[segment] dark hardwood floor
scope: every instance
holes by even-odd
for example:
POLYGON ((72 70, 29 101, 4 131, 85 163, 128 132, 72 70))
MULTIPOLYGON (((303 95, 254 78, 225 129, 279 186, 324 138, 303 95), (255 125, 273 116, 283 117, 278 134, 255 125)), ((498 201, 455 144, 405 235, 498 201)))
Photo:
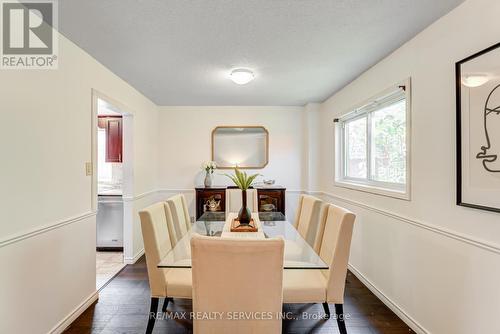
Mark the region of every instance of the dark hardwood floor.
MULTIPOLYGON (((103 334, 129 334, 144 333, 148 318, 150 295, 145 261, 143 256, 135 265, 129 265, 106 286, 101 290, 99 300, 90 307, 66 330, 66 334, 98 333, 103 334)), ((380 333, 395 334, 415 333, 364 286, 350 271, 347 278, 344 309, 348 334, 376 334, 380 333)), ((285 304, 283 312, 292 312, 296 320, 285 320, 283 324, 283 333, 339 333, 335 318, 327 321, 313 318, 324 315, 322 304, 285 304)), ((192 333, 192 323, 188 320, 176 319, 156 320, 154 333, 192 333)), ((171 316, 191 311, 191 300, 176 299, 168 307, 168 311, 172 311, 171 316)), ((332 304, 330 308, 333 313, 334 308, 332 304)))

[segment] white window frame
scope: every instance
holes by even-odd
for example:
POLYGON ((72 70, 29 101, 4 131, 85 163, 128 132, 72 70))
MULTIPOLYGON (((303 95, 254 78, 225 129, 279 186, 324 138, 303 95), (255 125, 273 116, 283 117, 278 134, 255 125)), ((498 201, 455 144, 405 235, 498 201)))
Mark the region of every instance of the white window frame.
POLYGON ((411 80, 408 78, 390 87, 350 109, 351 110, 335 120, 335 156, 334 185, 341 187, 407 200, 411 200, 411 80), (405 184, 398 184, 372 180, 370 171, 371 165, 371 130, 369 118, 374 111, 379 109, 386 103, 394 103, 395 101, 389 97, 401 89, 403 89, 406 102, 406 177, 405 184), (361 179, 345 176, 345 143, 344 126, 345 122, 354 120, 367 116, 367 179, 361 179))

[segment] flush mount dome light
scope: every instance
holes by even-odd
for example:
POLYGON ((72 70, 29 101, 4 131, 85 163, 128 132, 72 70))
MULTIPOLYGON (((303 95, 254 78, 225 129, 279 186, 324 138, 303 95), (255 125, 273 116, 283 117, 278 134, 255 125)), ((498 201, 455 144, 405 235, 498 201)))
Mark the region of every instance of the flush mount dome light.
POLYGON ((469 74, 471 75, 466 75, 462 77, 462 83, 466 86, 471 88, 478 87, 486 83, 489 79, 487 75, 481 74, 469 74))
POLYGON ((237 84, 242 85, 246 84, 253 80, 255 77, 252 71, 247 69, 236 69, 231 72, 230 77, 233 82, 237 84))

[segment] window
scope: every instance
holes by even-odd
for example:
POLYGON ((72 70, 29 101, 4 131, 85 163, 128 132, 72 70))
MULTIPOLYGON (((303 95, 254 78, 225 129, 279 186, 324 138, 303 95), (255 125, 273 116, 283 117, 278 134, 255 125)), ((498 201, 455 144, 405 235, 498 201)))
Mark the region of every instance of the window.
POLYGON ((408 80, 383 92, 336 121, 336 170, 335 181, 337 185, 400 198, 409 199, 409 135, 410 105, 409 100, 410 84, 408 80))

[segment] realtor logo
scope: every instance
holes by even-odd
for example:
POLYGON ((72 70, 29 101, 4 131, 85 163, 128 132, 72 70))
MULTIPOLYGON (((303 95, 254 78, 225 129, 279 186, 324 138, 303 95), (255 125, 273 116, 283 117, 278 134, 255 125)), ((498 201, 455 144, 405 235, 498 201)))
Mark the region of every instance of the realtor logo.
POLYGON ((57 3, 51 0, 39 1, 26 1, 20 2, 9 0, 3 0, 1 3, 2 33, 1 68, 6 69, 53 69, 57 68, 57 38, 58 34, 56 29, 57 15, 57 3))

